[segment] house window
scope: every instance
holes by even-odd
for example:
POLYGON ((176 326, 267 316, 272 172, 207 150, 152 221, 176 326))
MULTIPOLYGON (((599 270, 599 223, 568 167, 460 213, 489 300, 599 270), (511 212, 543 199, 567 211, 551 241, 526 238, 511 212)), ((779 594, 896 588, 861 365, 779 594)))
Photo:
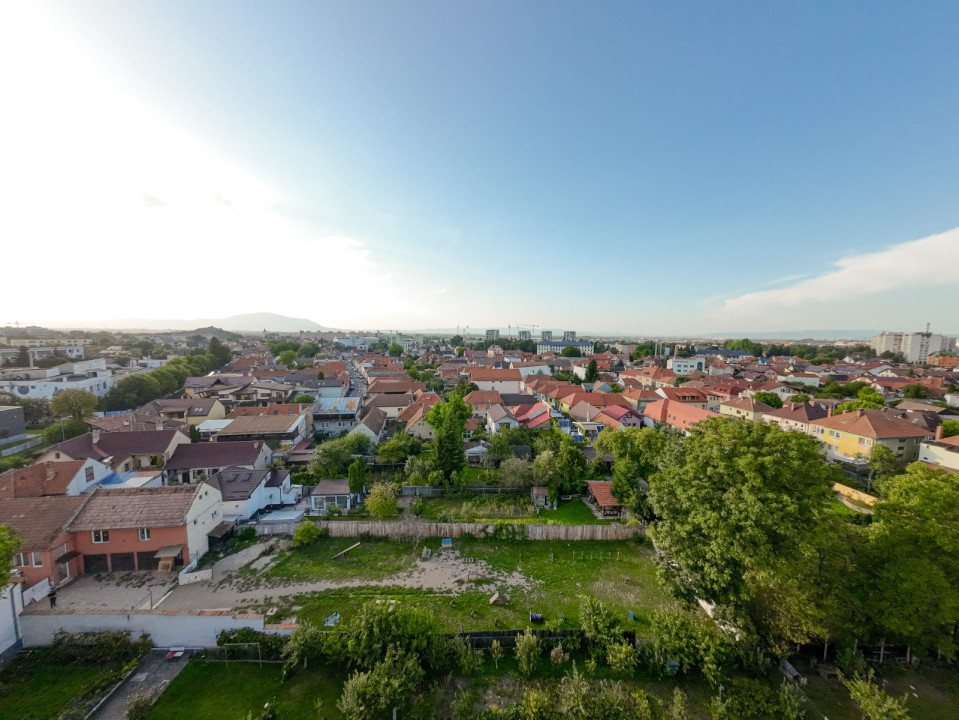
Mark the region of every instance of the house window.
POLYGON ((92 542, 97 544, 101 543, 105 543, 109 542, 109 530, 95 530, 91 532, 92 538, 92 542))
POLYGON ((32 552, 32 563, 33 567, 42 567, 43 563, 42 553, 38 552, 32 552))
POLYGON ((87 483, 94 481, 94 471, 93 467, 86 467, 85 470, 85 479, 87 483))
POLYGON ((12 565, 16 567, 23 567, 27 566, 26 559, 26 555, 23 553, 18 553, 13 557, 12 561, 12 565))
POLYGON ((150 528, 139 528, 139 541, 146 541, 150 540, 150 528))

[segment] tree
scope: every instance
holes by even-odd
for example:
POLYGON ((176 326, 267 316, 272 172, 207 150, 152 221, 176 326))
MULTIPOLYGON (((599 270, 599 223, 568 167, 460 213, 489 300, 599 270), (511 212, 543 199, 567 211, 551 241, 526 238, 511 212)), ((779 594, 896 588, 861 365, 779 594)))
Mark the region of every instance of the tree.
POLYGON ((309 463, 308 468, 311 475, 321 478, 341 478, 346 474, 354 456, 366 452, 370 442, 368 437, 360 433, 353 433, 340 438, 329 440, 319 444, 314 450, 313 456, 309 463))
POLYGON ((615 671, 622 674, 629 674, 634 671, 638 663, 638 654, 634 646, 624 641, 618 641, 607 646, 607 664, 615 671))
POLYGON ((31 367, 31 360, 28 348, 24 345, 20 345, 18 349, 17 357, 12 363, 13 366, 18 367, 31 367))
POLYGON ((865 386, 858 390, 857 395, 857 400, 844 403, 837 406, 836 411, 837 414, 848 412, 860 409, 879 409, 884 407, 885 403, 881 395, 875 389, 870 386, 865 386))
POLYGON ((615 462, 613 467, 612 494, 619 502, 637 518, 648 520, 652 520, 652 509, 644 488, 640 486, 641 478, 638 464, 629 457, 624 457, 615 462))
POLYGON ((943 437, 946 438, 959 435, 959 420, 946 420, 942 423, 943 431, 943 437))
POLYGON ((453 336, 448 339, 447 344, 454 347, 463 346, 463 337, 458 334, 453 336))
POLYGON ((680 591, 718 605, 721 613, 744 632, 751 632, 778 648, 785 642, 802 642, 822 631, 812 598, 817 581, 811 557, 806 554, 821 519, 827 512, 834 475, 821 456, 819 443, 809 436, 781 430, 777 425, 709 418, 684 443, 684 453, 661 470, 649 494, 658 519, 655 524, 658 544, 664 556, 678 564, 678 572, 671 575, 680 591))
POLYGON ((306 342, 298 350, 299 357, 315 357, 320 350, 321 349, 319 345, 313 342, 306 342))
POLYGON ((397 505, 397 494, 395 485, 391 483, 381 482, 376 482, 370 489, 365 501, 366 508, 372 517, 379 518, 397 514, 398 510, 397 505))
POLYGON ((38 399, 26 398, 4 391, 0 391, 0 405, 17 406, 23 408, 25 424, 29 427, 36 427, 46 425, 51 421, 51 416, 48 399, 38 399))
POLYGON ((422 448, 422 442, 417 438, 407 434, 404 430, 400 429, 388 440, 380 444, 377 449, 377 459, 379 463, 390 464, 406 463, 407 458, 420 454, 422 448))
POLYGON ((603 602, 591 596, 582 596, 581 615, 581 623, 584 635, 592 647, 594 654, 601 654, 611 644, 622 639, 618 624, 612 612, 607 608, 603 602))
POLYGON ((216 368, 222 367, 227 364, 232 360, 233 354, 229 347, 225 345, 216 337, 212 337, 209 342, 207 352, 216 368))
MULTIPOLYGON (((504 652, 499 640, 494 639, 491 644, 489 652, 490 652, 490 657, 494 660, 494 665, 498 670, 498 662, 503 658, 504 652)), ((0 559, 2 559, 1 555, 0 559)))
POLYGON ((516 457, 513 448, 513 444, 508 433, 501 431, 493 434, 486 452, 486 460, 494 462, 501 462, 516 457))
POLYGON ((4 568, 9 568, 13 557, 19 549, 21 542, 14 529, 5 525, 0 525, 0 562, 4 568))
POLYGON ((369 467, 362 458, 357 458, 349 465, 347 476, 348 476, 350 492, 355 493, 361 492, 369 473, 369 467))
POLYGON ((500 464, 499 471, 499 476, 503 485, 507 487, 523 487, 531 484, 532 476, 532 463, 526 460, 516 457, 512 457, 505 460, 500 464))
POLYGON ((403 351, 402 346, 396 343, 393 343, 388 346, 387 350, 387 354, 392 357, 399 357, 403 351))
POLYGON ((82 421, 92 416, 96 411, 99 401, 96 395, 88 391, 80 389, 66 389, 57 394, 50 402, 50 408, 54 415, 61 418, 70 417, 82 421))
POLYGON ((306 404, 312 404, 316 402, 316 399, 313 395, 305 394, 299 394, 293 398, 292 403, 297 404, 303 403, 306 404))
POLYGON ((778 409, 783 407, 783 402, 780 396, 776 393, 764 391, 759 391, 755 393, 754 398, 757 402, 761 402, 774 408, 778 409))
POLYGON ((465 453, 463 447, 463 434, 466 422, 471 417, 471 409, 463 401, 461 396, 453 394, 447 402, 435 404, 426 416, 427 423, 433 428, 434 434, 433 447, 437 466, 448 482, 453 472, 460 472, 465 465, 465 453))
POLYGON ((673 693, 672 700, 666 715, 667 720, 692 720, 688 708, 688 699, 685 693, 680 688, 675 687, 673 693))
POLYGON ((416 694, 424 681, 425 675, 415 656, 394 646, 389 646, 383 660, 375 664, 370 672, 355 672, 345 683, 337 706, 348 720, 377 720, 385 717, 394 708, 404 711, 412 706, 416 699, 416 694))
POLYGON ((278 360, 279 364, 289 366, 295 364, 298 357, 299 357, 297 352, 293 350, 285 350, 279 353, 278 360))
POLYGON ((599 378, 598 368, 595 359, 591 359, 587 367, 584 379, 586 383, 595 383, 599 378))
MULTIPOLYGON (((413 655, 426 656, 429 648, 441 640, 434 617, 429 611, 409 606, 385 603, 367 602, 362 605, 360 609, 345 625, 341 646, 329 648, 333 658, 362 669, 369 669, 393 647, 413 655)), ((439 657, 437 667, 447 661, 439 657)))
POLYGON ((903 389, 903 394, 906 399, 923 399, 929 396, 928 390, 925 386, 918 384, 912 384, 906 385, 903 389))
POLYGON ((806 403, 811 399, 809 395, 805 393, 798 393, 790 396, 790 402, 797 403, 806 403))
POLYGON ((570 346, 565 348, 560 352, 561 356, 566 357, 582 357, 582 352, 578 347, 570 346))
POLYGON ((527 677, 531 676, 537 665, 540 655, 541 650, 539 637, 533 634, 528 626, 524 632, 516 635, 515 653, 521 674, 527 677))
POLYGON ((870 599, 867 608, 876 628, 913 646, 931 649, 947 657, 955 657, 958 648, 953 626, 959 614, 959 564, 955 561, 959 548, 959 475, 940 468, 933 469, 921 463, 912 463, 902 475, 887 478, 881 485, 882 501, 876 504, 872 522, 867 529, 866 571, 863 575, 864 593, 870 599))
POLYGON ((882 444, 876 443, 872 448, 868 465, 869 469, 869 474, 867 478, 867 492, 871 492, 874 479, 877 475, 881 478, 886 479, 902 473, 904 469, 894 451, 882 444))
POLYGON ((909 720, 910 716, 906 707, 907 694, 900 700, 892 697, 883 691, 875 684, 873 672, 871 670, 865 678, 857 674, 851 679, 840 676, 841 681, 849 693, 851 698, 864 714, 865 720, 909 720))
POLYGON ((136 408, 162 396, 160 386, 157 380, 152 377, 152 373, 130 375, 120 380, 104 397, 102 402, 104 410, 124 410, 136 408))
POLYGON ((558 489, 564 493, 571 493, 578 490, 583 481, 583 477, 586 472, 588 464, 584 456, 580 451, 575 441, 568 437, 563 437, 556 458, 560 481, 558 489))

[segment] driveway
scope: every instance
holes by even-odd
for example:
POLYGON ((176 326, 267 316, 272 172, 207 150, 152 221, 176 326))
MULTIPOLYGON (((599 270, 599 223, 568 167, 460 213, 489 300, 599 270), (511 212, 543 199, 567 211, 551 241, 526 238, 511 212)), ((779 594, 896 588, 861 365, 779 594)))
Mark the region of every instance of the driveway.
POLYGON ((186 657, 169 661, 165 660, 165 652, 156 651, 147 655, 126 682, 103 704, 91 715, 89 720, 126 720, 128 703, 139 694, 148 693, 158 698, 169 684, 185 667, 188 661, 186 657))

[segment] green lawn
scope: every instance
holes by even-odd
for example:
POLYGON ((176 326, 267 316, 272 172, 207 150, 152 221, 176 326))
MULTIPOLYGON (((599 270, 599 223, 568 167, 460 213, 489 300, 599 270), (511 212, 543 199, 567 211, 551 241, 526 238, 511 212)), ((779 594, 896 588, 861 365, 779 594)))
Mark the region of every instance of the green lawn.
MULTIPOLYGON (((558 627, 579 627, 580 594, 601 598, 621 618, 625 627, 642 632, 647 626, 652 613, 659 609, 678 609, 678 605, 660 588, 656 579, 651 550, 636 542, 551 542, 460 539, 454 540, 454 547, 462 556, 484 561, 493 570, 508 573, 518 570, 532 582, 529 589, 501 583, 496 587, 511 600, 508 605, 489 605, 489 593, 479 592, 472 582, 466 582, 453 593, 395 587, 365 587, 330 590, 299 598, 299 619, 318 623, 337 610, 346 619, 364 603, 371 600, 394 601, 428 609, 434 613, 444 629, 451 632, 523 628, 529 624, 528 612, 542 613, 547 624, 558 627), (637 620, 627 619, 631 609, 637 620)), ((405 557, 412 558, 412 542, 398 547, 387 541, 364 541, 362 546, 371 558, 405 550, 405 557)), ((334 540, 322 540, 310 551, 328 558, 334 549, 327 546, 334 540)), ((288 561, 291 566, 304 567, 298 558, 302 551, 294 551, 288 561)), ((361 567, 346 565, 336 569, 344 575, 349 570, 366 571, 361 567)), ((438 550, 439 540, 434 538, 420 544, 438 550)))
POLYGON ((343 683, 347 676, 345 672, 327 667, 295 672, 286 682, 282 682, 282 666, 278 664, 228 663, 193 660, 172 682, 155 705, 150 715, 151 720, 180 720, 185 717, 207 720, 241 720, 251 710, 256 718, 266 702, 274 702, 278 717, 284 720, 316 720, 324 717, 330 720, 335 720, 343 717, 336 707, 343 683), (315 704, 317 699, 322 700, 322 712, 317 714, 315 704))
POLYGON ((281 557, 268 573, 268 577, 281 580, 300 581, 320 579, 337 580, 357 579, 370 580, 380 580, 413 568, 417 562, 412 541, 395 542, 387 540, 375 541, 364 541, 356 548, 334 560, 333 556, 358 542, 358 538, 324 538, 309 546, 292 550, 281 557))
POLYGON ((104 674, 104 666, 87 664, 18 663, 14 661, 0 673, 0 717, 9 720, 43 720, 56 717, 71 700, 84 694, 84 690, 104 674))

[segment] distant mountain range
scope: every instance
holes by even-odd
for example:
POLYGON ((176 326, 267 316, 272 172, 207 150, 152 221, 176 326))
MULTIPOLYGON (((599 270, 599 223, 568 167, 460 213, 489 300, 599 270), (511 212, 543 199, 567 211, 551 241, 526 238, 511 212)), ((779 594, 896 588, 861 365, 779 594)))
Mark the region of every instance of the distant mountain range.
POLYGON ((868 340, 879 333, 879 330, 861 329, 857 330, 819 329, 817 330, 777 331, 759 332, 739 332, 711 333, 705 336, 709 338, 747 338, 755 340, 800 340, 804 339, 823 340, 868 340))
POLYGON ((161 319, 127 318, 91 323, 86 327, 120 330, 175 330, 180 331, 208 327, 214 327, 233 332, 261 332, 265 330, 275 332, 326 331, 330 329, 307 319, 295 318, 272 313, 254 313, 237 315, 218 319, 205 318, 197 319, 161 319))

